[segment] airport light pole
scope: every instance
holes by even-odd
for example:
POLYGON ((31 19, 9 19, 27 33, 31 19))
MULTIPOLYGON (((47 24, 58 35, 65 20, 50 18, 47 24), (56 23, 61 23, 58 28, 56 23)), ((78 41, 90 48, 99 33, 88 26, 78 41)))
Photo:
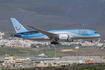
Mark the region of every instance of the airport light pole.
POLYGON ((55 58, 56 56, 56 48, 54 44, 55 54, 55 58))
POLYGON ((56 46, 55 48, 55 58, 56 56, 56 46))

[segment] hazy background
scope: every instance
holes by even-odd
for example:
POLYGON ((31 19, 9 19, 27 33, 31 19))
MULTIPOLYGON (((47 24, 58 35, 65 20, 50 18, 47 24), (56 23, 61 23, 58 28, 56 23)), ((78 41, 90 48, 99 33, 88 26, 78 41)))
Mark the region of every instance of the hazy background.
MULTIPOLYGON (((6 32, 15 32, 12 24, 10 20, 11 17, 13 17, 17 19, 26 29, 31 30, 33 30, 25 25, 28 25, 40 28, 46 30, 54 30, 59 29, 57 30, 64 29, 92 29, 96 31, 101 34, 101 37, 104 38, 105 32, 105 0, 0 0, 0 31, 6 32)), ((5 37, 6 38, 10 35, 6 34, 5 37)))

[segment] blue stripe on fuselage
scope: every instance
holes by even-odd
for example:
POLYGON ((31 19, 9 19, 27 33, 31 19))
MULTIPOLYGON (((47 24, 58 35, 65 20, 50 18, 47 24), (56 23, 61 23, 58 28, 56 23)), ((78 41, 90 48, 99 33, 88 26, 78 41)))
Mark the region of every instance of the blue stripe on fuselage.
POLYGON ((40 37, 45 36, 45 34, 39 33, 35 34, 29 35, 24 35, 21 37, 31 37, 29 38, 34 37, 40 37))

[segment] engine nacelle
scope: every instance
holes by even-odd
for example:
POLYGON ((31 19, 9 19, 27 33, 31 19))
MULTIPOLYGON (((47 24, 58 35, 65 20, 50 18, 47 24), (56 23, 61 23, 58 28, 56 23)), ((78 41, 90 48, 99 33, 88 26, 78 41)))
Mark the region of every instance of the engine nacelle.
POLYGON ((72 37, 66 34, 60 34, 59 36, 59 40, 63 40, 67 42, 72 42, 74 41, 70 38, 72 37))
POLYGON ((60 34, 59 37, 60 40, 68 40, 69 38, 70 37, 66 34, 60 34))

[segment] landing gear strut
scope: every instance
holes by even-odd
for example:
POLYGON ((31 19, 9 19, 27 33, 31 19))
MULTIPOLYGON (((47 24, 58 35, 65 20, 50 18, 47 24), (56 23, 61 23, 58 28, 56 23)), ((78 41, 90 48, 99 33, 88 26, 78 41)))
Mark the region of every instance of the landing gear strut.
POLYGON ((54 45, 58 44, 57 40, 59 39, 56 37, 54 38, 52 38, 52 40, 51 44, 55 44, 54 45))

